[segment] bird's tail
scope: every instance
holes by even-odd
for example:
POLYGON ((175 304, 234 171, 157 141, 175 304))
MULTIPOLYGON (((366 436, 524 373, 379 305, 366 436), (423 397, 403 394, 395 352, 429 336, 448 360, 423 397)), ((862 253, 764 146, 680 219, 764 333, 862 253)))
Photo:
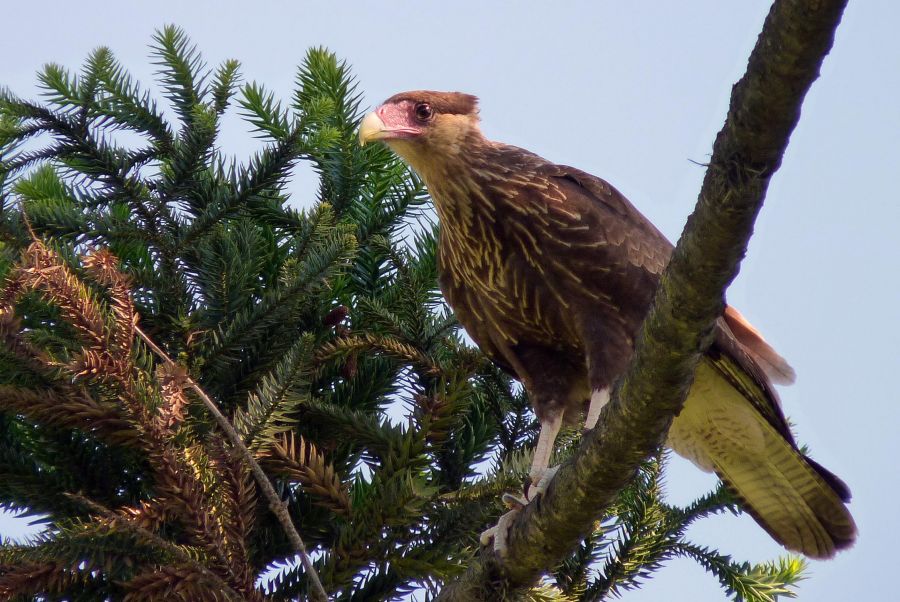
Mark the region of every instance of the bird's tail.
POLYGON ((726 454, 713 458, 715 470, 722 480, 743 503, 743 507, 774 539, 789 549, 813 558, 830 558, 839 550, 851 546, 856 536, 856 525, 844 502, 849 501, 849 490, 841 480, 796 450, 769 426, 771 432, 766 434, 766 459, 750 462, 726 454))
POLYGON ((848 488, 841 480, 804 455, 709 362, 703 361, 699 366, 694 383, 682 412, 673 423, 669 436, 669 446, 702 468, 715 472, 742 502, 745 509, 777 541, 789 549, 813 558, 830 558, 838 550, 849 547, 856 538, 856 525, 845 503, 851 497, 848 488))

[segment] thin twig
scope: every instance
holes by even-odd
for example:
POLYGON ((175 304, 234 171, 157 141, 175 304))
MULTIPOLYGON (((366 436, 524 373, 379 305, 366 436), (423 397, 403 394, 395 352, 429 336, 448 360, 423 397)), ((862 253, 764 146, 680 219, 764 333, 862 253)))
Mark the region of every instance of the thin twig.
MULTIPOLYGON (((303 541, 291 520, 285 503, 283 503, 266 475, 226 416, 220 411, 215 403, 193 379, 188 376, 187 383, 200 398, 211 413, 232 444, 241 454, 250 467, 254 477, 267 499, 270 508, 281 524, 288 536, 294 549, 300 556, 303 565, 311 584, 311 598, 319 602, 327 602, 327 595, 309 556, 303 541)), ((166 363, 174 366, 175 362, 136 325, 134 330, 148 346, 166 363)))

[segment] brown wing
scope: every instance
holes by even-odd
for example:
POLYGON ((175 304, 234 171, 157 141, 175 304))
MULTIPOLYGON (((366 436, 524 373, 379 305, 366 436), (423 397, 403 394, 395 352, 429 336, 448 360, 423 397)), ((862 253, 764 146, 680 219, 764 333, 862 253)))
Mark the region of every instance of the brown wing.
POLYGON ((571 167, 554 164, 516 147, 500 146, 495 161, 505 172, 488 189, 509 209, 509 216, 500 224, 505 230, 502 238, 510 242, 512 251, 523 257, 533 266, 564 308, 574 299, 585 299, 618 320, 627 332, 633 333, 640 324, 656 290, 659 277, 671 256, 672 245, 623 195, 606 181, 571 167))
MULTIPOLYGON (((712 427, 725 438, 710 444, 703 454, 703 465, 710 465, 733 493, 744 502, 744 507, 773 538, 790 549, 817 558, 829 558, 838 550, 854 544, 857 530, 853 518, 844 504, 850 500, 850 490, 842 480, 799 450, 781 407, 773 382, 788 384, 795 378, 792 368, 735 309, 728 307, 715 326, 714 341, 698 371, 698 382, 702 371, 710 369, 728 384, 710 400, 688 402, 670 432, 670 441, 677 450, 678 426, 699 424, 712 427), (760 437, 762 444, 756 448, 742 446, 742 433, 727 432, 735 424, 745 424, 760 437), (705 418, 692 421, 688 416, 699 411, 705 418), (757 420, 760 427, 765 423, 772 429, 752 427, 757 420), (739 395, 728 394, 729 387, 739 395)), ((622 236, 615 238, 617 231, 634 238, 619 255, 653 275, 654 290, 662 269, 660 258, 669 259, 671 246, 658 233, 626 200, 599 181, 586 186, 582 175, 580 188, 589 190, 597 200, 598 212, 609 217, 622 216, 623 224, 601 230, 602 236, 621 245, 622 236)), ((703 434, 703 430, 688 434, 688 457, 692 457, 691 439, 703 434)))
POLYGON ((762 368, 743 345, 736 338, 723 318, 719 318, 716 323, 713 343, 707 353, 715 370, 729 382, 791 445, 797 447, 782 410, 778 395, 762 368))
MULTIPOLYGON (((567 270, 560 269, 553 280, 582 287, 602 299, 612 298, 619 306, 630 305, 636 309, 633 327, 637 329, 648 310, 663 270, 670 259, 673 247, 663 234, 614 187, 602 179, 572 167, 549 163, 535 156, 535 179, 547 181, 542 201, 548 206, 547 214, 556 235, 544 237, 544 244, 565 259, 567 270)), ((796 445, 767 372, 754 355, 755 351, 736 338, 724 316, 716 322, 714 343, 708 352, 713 365, 791 445, 796 445)), ((771 350, 758 333, 743 319, 745 338, 761 341, 771 350)))
POLYGON ((666 237, 612 185, 602 179, 572 167, 561 165, 547 164, 541 171, 559 190, 564 197, 567 205, 578 209, 591 220, 590 239, 608 248, 608 253, 616 255, 615 264, 626 262, 652 274, 660 275, 669 261, 673 247, 666 237))

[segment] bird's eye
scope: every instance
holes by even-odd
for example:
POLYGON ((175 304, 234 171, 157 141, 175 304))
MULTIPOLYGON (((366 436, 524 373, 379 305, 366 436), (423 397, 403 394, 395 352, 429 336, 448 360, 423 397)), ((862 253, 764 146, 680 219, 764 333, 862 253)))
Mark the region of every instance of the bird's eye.
POLYGON ((418 103, 415 105, 414 112, 416 117, 418 121, 425 122, 429 120, 433 117, 434 112, 430 104, 426 103, 418 103))

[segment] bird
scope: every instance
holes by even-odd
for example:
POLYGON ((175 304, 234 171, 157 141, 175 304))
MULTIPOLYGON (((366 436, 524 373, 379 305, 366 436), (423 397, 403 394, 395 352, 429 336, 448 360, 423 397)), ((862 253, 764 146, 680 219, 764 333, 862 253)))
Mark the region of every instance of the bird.
MULTIPOLYGON (((527 150, 487 139, 481 130, 478 98, 472 94, 423 90, 397 93, 364 117, 359 124, 359 143, 383 142, 415 171, 426 186, 438 216, 438 280, 442 293, 463 328, 489 359, 522 383, 540 425, 525 496, 481 539, 502 554, 506 549, 506 533, 513 515, 544 492, 555 471, 548 466, 560 427, 577 424, 583 415, 585 429, 594 429, 616 379, 626 370, 634 349, 636 337, 673 250, 672 244, 626 197, 605 180, 570 166, 555 164, 527 150)), ((857 529, 847 506, 851 494, 846 484, 799 449, 784 414, 774 384, 792 384, 796 373, 737 309, 727 305, 715 322, 713 343, 700 361, 682 410, 672 423, 665 445, 703 470, 715 473, 762 528, 787 549, 821 560, 854 543, 857 529)))

